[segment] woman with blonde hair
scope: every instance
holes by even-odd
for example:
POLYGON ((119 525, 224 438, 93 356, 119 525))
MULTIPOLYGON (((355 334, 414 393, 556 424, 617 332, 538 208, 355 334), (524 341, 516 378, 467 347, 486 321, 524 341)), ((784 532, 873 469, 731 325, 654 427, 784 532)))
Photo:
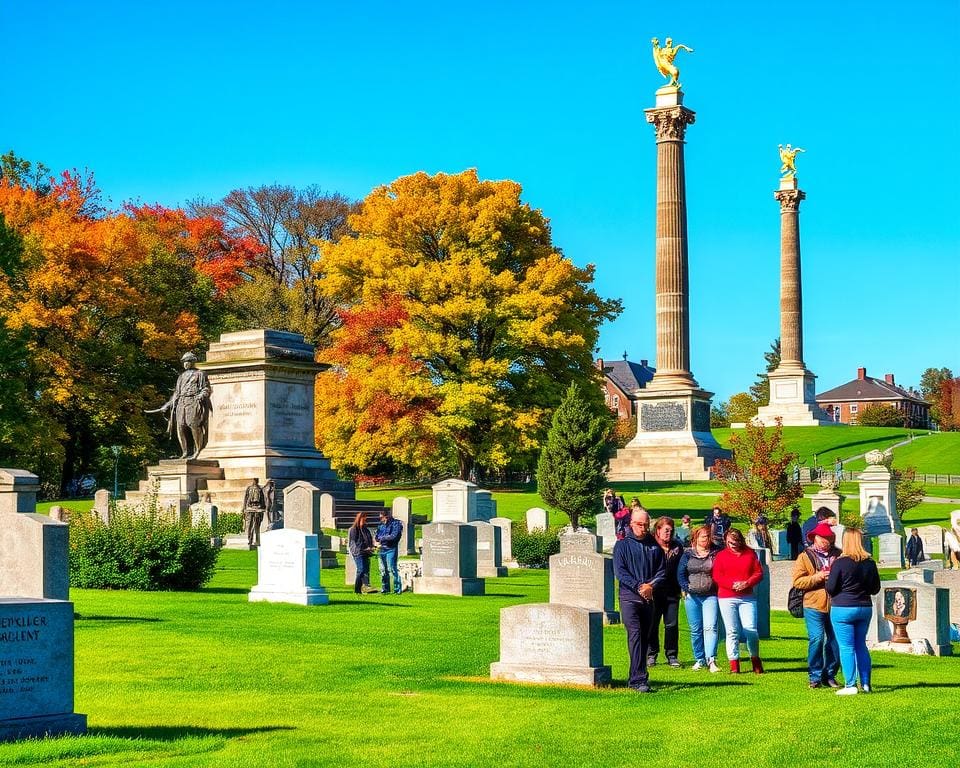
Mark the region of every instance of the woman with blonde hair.
POLYGON ((847 528, 843 533, 842 552, 833 564, 826 582, 826 590, 831 596, 830 614, 839 646, 841 666, 846 686, 836 691, 838 695, 858 694, 856 683, 858 678, 863 692, 870 692, 872 663, 866 644, 866 635, 873 614, 872 597, 880 591, 880 580, 876 564, 864 547, 862 531, 855 528, 847 528))
POLYGON ((370 559, 374 548, 373 537, 366 524, 366 515, 363 511, 356 515, 353 526, 348 530, 348 546, 349 554, 353 557, 356 567, 356 574, 354 588, 355 594, 367 593, 377 591, 370 586, 369 578, 370 568, 370 559))

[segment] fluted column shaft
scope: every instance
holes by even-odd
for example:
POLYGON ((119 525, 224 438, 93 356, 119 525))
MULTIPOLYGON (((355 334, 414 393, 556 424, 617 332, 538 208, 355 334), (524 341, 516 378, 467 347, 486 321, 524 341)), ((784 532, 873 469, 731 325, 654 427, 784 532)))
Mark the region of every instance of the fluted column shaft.
POLYGON ((698 387, 690 371, 689 288, 684 156, 684 138, 686 126, 694 122, 696 114, 680 105, 646 110, 647 120, 655 126, 657 146, 657 185, 655 282, 657 370, 651 388, 698 387))
POLYGON ((798 189, 781 189, 774 193, 781 206, 781 263, 780 318, 781 358, 780 368, 803 368, 802 296, 800 250, 799 215, 800 202, 805 198, 805 193, 798 189))

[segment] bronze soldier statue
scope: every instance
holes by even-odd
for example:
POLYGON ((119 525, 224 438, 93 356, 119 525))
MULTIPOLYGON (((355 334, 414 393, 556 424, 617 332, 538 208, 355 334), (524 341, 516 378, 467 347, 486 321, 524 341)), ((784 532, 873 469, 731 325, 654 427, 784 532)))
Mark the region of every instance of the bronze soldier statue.
POLYGON ((263 488, 258 485, 258 478, 254 478, 252 482, 245 490, 243 505, 243 514, 249 547, 252 549, 260 545, 260 528, 266 507, 266 501, 263 488))
POLYGON ((197 357, 190 351, 181 356, 184 372, 179 376, 170 400, 158 409, 145 411, 147 413, 168 413, 168 434, 175 434, 181 447, 180 459, 195 459, 206 445, 208 437, 208 425, 211 408, 211 388, 207 374, 195 368, 197 357))

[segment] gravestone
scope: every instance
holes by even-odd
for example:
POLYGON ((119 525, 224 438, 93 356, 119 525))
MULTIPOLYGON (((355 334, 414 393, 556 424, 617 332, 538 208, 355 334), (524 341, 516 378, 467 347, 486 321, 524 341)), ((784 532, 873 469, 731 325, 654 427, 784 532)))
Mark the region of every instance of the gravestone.
POLYGON ((487 522, 477 521, 467 524, 475 527, 477 542, 477 576, 482 578, 495 577, 503 577, 508 575, 507 567, 502 566, 501 529, 487 522))
POLYGON ((760 562, 763 573, 763 579, 754 588, 754 592, 757 602, 757 626, 759 638, 765 639, 770 637, 771 584, 770 561, 770 550, 765 548, 757 548, 755 552, 760 562))
POLYGON ((201 501, 191 505, 189 508, 190 514, 190 521, 192 526, 206 525, 213 529, 217 525, 218 507, 210 502, 201 501))
POLYGON ((769 531, 771 540, 772 550, 772 561, 778 561, 789 560, 790 556, 790 546, 787 540, 787 534, 786 530, 780 529, 773 529, 769 531))
POLYGON ((416 554, 415 539, 415 527, 412 521, 412 503, 410 499, 402 496, 397 496, 392 503, 392 515, 402 523, 403 527, 403 533, 398 545, 398 556, 411 555, 416 554))
POLYGON ((74 609, 68 598, 68 525, 35 512, 38 477, 23 470, 0 468, 0 741, 86 732, 86 716, 74 713, 74 609))
POLYGON ((835 490, 827 488, 822 488, 811 498, 811 508, 814 512, 821 507, 825 507, 831 510, 839 520, 842 506, 845 497, 835 490))
POLYGON ((414 580, 422 575, 422 563, 418 560, 403 560, 398 563, 398 570, 402 591, 413 591, 414 585, 414 580))
POLYGON ((863 520, 863 529, 865 534, 872 537, 885 533, 903 533, 903 528, 897 511, 896 502, 895 480, 889 467, 885 463, 890 459, 879 451, 869 451, 867 455, 868 466, 858 478, 860 489, 860 509, 863 520))
POLYGON ((110 522, 110 499, 111 495, 109 491, 104 489, 100 489, 95 492, 94 497, 94 503, 93 512, 100 520, 107 524, 110 522))
POLYGON ((933 570, 920 568, 909 568, 909 569, 898 572, 896 578, 900 581, 913 581, 930 584, 934 584, 934 574, 933 570))
POLYGON ((249 602, 279 602, 303 605, 324 605, 330 601, 325 590, 320 583, 320 553, 317 543, 317 536, 297 529, 285 528, 263 533, 258 551, 258 582, 249 593, 249 602))
POLYGON ((59 522, 68 522, 68 512, 63 506, 53 505, 49 510, 48 516, 52 519, 59 522))
POLYGON ((501 554, 503 564, 508 567, 518 567, 513 557, 512 548, 512 522, 509 518, 495 517, 490 520, 491 524, 496 526, 500 529, 501 535, 501 554))
POLYGON ((526 521, 527 531, 531 532, 535 530, 547 530, 549 523, 549 516, 547 511, 541 508, 535 508, 527 509, 526 516, 526 521))
POLYGON ((596 553, 600 552, 600 541, 598 537, 584 528, 575 532, 565 528, 559 537, 560 552, 587 552, 596 553))
POLYGON ((843 534, 847 528, 842 524, 839 523, 831 527, 835 537, 835 544, 837 548, 842 549, 843 534))
POLYGON ((905 564, 903 546, 903 537, 895 533, 885 533, 878 536, 878 545, 879 551, 877 561, 878 568, 904 568, 905 564))
MULTIPOLYGON (((597 541, 591 534, 593 550, 587 547, 561 549, 561 553, 550 556, 549 565, 550 602, 574 606, 602 612, 604 624, 620 624, 620 615, 614 608, 614 579, 612 559, 596 551, 597 541)), ((584 542, 583 537, 576 535, 567 539, 577 538, 584 542)))
POLYGON ((322 528, 334 529, 337 528, 336 519, 336 499, 332 494, 324 493, 319 496, 319 526, 318 531, 322 528))
POLYGON ((298 481, 289 485, 283 490, 284 510, 284 528, 296 530, 309 534, 320 534, 322 526, 321 521, 321 497, 330 495, 323 494, 320 489, 308 482, 298 481))
POLYGON ((490 679, 525 683, 598 686, 609 685, 611 678, 611 667, 603 665, 603 618, 601 612, 568 605, 550 603, 517 605, 501 609, 500 630, 500 658, 490 666, 490 679))
MULTIPOLYGON (((770 605, 771 609, 784 611, 788 610, 788 594, 793 584, 793 569, 796 561, 786 560, 775 560, 769 564, 769 583, 770 605)), ((802 558, 807 556, 801 554, 802 558)))
POLYGON ((611 552, 616 542, 616 530, 615 519, 613 513, 607 512, 603 512, 596 515, 596 533, 601 542, 601 549, 605 552, 611 552))
POLYGON ((951 623, 960 625, 960 571, 956 570, 945 570, 941 569, 933 571, 933 582, 936 586, 944 588, 948 590, 949 614, 951 623))
POLYGON ((476 515, 476 519, 484 521, 488 521, 496 516, 496 503, 492 496, 492 492, 484 489, 478 489, 475 491, 476 515))
POLYGON ((465 523, 453 522, 430 523, 423 528, 422 576, 414 580, 414 592, 421 594, 439 594, 461 596, 483 595, 485 591, 485 581, 477 576, 477 533, 474 527, 465 523))
POLYGON ((923 543, 924 553, 928 558, 934 554, 944 554, 944 539, 945 531, 942 527, 934 525, 926 525, 918 528, 918 533, 923 543))
POLYGON ((433 497, 432 522, 471 522, 479 519, 477 507, 477 486, 473 483, 455 478, 450 478, 432 486, 433 497))
POLYGON ((949 636, 949 595, 947 589, 919 581, 881 581, 881 591, 873 597, 873 614, 867 633, 866 640, 868 647, 886 650, 898 650, 909 653, 913 645, 905 645, 899 648, 891 641, 893 634, 893 625, 883 617, 884 609, 884 596, 887 589, 913 589, 916 593, 916 619, 907 624, 907 632, 914 645, 917 641, 926 640, 936 656, 951 655, 952 651, 949 636))

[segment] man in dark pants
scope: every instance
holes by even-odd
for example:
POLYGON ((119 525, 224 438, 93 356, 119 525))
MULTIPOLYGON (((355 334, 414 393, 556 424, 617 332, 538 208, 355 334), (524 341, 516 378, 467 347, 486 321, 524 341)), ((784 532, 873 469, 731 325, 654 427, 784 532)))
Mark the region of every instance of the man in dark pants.
POLYGON ((641 693, 649 693, 647 665, 648 638, 653 621, 653 600, 654 588, 664 580, 666 573, 663 553, 660 547, 648 539, 650 519, 646 510, 639 508, 631 513, 630 526, 625 538, 616 543, 613 553, 614 568, 616 576, 620 583, 619 592, 621 615, 627 634, 630 663, 629 687, 641 693))
POLYGON ((679 610, 681 591, 677 575, 677 570, 683 551, 683 544, 674 537, 674 521, 671 517, 665 516, 657 519, 653 538, 656 544, 663 552, 666 576, 654 590, 654 612, 650 631, 647 663, 648 667, 655 666, 660 649, 659 628, 662 621, 664 630, 663 645, 668 665, 677 669, 681 666, 678 658, 679 646, 679 610))

